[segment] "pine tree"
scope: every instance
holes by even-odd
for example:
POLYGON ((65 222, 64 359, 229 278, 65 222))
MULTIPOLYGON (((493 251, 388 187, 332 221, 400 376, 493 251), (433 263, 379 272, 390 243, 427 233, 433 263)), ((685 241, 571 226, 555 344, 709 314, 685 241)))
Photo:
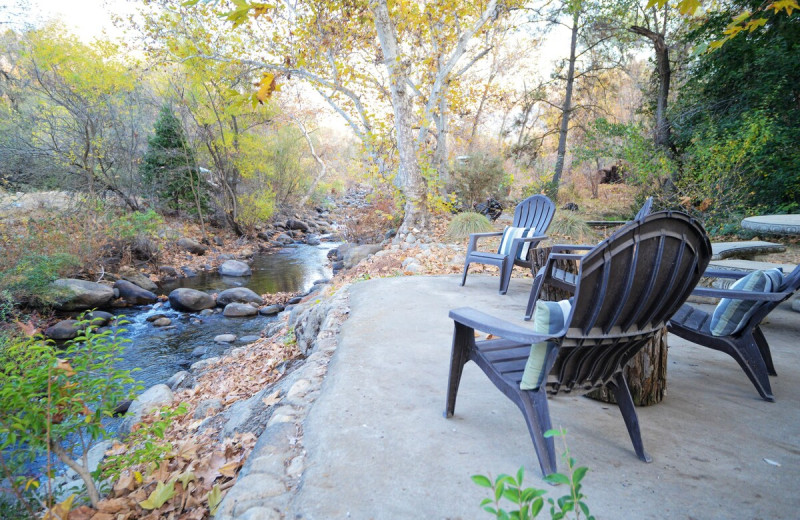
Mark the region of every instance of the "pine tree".
POLYGON ((169 106, 164 105, 154 126, 155 134, 148 138, 148 149, 143 159, 140 170, 143 179, 147 185, 151 186, 155 195, 171 209, 180 210, 187 210, 194 213, 206 211, 208 204, 208 186, 199 173, 193 151, 188 145, 182 125, 169 106))

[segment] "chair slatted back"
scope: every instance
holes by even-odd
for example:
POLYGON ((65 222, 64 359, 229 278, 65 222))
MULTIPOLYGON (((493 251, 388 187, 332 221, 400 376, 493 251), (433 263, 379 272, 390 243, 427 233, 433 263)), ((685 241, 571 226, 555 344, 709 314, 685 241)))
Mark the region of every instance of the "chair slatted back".
POLYGON ((516 207, 512 224, 514 227, 535 228, 538 234, 543 234, 549 226, 553 218, 555 211, 555 204, 549 198, 540 194, 529 197, 518 204, 516 207))
POLYGON ((584 256, 581 260, 573 303, 566 333, 558 342, 560 347, 551 360, 555 369, 549 371, 548 391, 552 393, 577 389, 587 390, 601 386, 611 379, 665 324, 689 296, 707 267, 711 254, 710 242, 701 225, 687 215, 677 212, 659 212, 626 224, 584 256))
POLYGON ((642 206, 639 210, 633 220, 639 220, 651 213, 653 202, 653 196, 648 197, 642 206))

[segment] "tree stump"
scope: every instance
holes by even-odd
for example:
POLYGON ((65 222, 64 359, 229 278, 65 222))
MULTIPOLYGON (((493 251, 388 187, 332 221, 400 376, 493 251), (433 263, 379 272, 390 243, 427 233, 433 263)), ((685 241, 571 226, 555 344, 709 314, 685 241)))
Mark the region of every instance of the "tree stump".
MULTIPOLYGON (((665 326, 652 339, 629 363, 624 369, 624 372, 635 406, 646 406, 659 403, 666 396, 667 383, 666 379, 667 371, 667 330, 665 326)), ((547 247, 541 247, 531 251, 534 275, 544 266, 551 249, 547 247)), ((557 301, 571 297, 569 292, 552 287, 544 286, 541 291, 539 297, 548 301, 557 301)), ((604 387, 586 395, 603 402, 616 403, 613 394, 604 387)), ((573 261, 559 261, 558 267, 574 273, 578 273, 578 264, 573 261)))

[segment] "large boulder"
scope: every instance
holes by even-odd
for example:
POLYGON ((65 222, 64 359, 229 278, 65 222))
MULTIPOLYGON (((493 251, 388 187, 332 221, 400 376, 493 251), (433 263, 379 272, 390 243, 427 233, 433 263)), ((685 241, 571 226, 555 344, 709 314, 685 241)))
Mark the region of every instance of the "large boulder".
POLYGON ((217 297, 217 306, 225 306, 231 303, 237 302, 240 303, 254 303, 260 306, 264 303, 262 299, 256 292, 244 287, 235 287, 220 292, 217 297))
POLYGON ((177 245, 183 249, 193 254, 198 255, 204 255, 207 250, 206 246, 187 237, 183 237, 177 241, 177 245))
POLYGON ((124 280, 128 281, 146 290, 154 293, 158 290, 158 286, 147 276, 131 268, 123 268, 120 272, 120 277, 124 280))
POLYGON ((285 228, 292 230, 297 230, 305 232, 309 231, 309 225, 302 221, 294 219, 289 219, 286 223, 285 228))
POLYGON ((248 276, 252 274, 250 267, 246 263, 235 260, 226 260, 219 268, 219 273, 224 276, 235 276, 239 277, 244 276, 248 276))
POLYGON ((107 306, 114 296, 113 288, 107 285, 83 280, 73 279, 60 279, 53 282, 53 285, 60 294, 60 303, 56 305, 57 310, 70 311, 77 311, 107 306))
MULTIPOLYGON (((348 248, 344 253, 342 257, 344 267, 348 269, 353 267, 361 261, 371 255, 383 249, 382 244, 365 244, 348 248)), ((341 247, 339 253, 341 256, 341 247)))
POLYGON ((81 329, 78 325, 78 321, 69 319, 61 321, 47 328, 44 333, 45 336, 51 339, 60 341, 72 339, 77 336, 81 329))
POLYGON ((194 312, 215 307, 216 303, 211 295, 200 291, 188 288, 179 288, 172 291, 169 295, 169 300, 173 309, 186 312, 194 312))
POLYGON ((120 298, 129 304, 134 305, 144 305, 156 302, 158 297, 153 293, 137 285, 126 280, 119 280, 114 284, 114 288, 118 290, 120 298))
POLYGON ((226 305, 223 311, 223 315, 226 317, 242 317, 253 316, 258 314, 258 308, 254 307, 250 304, 234 302, 226 305))

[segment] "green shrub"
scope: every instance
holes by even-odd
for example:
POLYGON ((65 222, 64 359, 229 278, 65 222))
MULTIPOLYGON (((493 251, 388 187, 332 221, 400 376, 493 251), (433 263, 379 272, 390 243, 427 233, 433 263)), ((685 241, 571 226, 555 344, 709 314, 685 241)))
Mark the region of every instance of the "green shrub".
POLYGON ((46 254, 32 253, 21 258, 16 265, 0 273, 0 289, 4 294, 3 300, 8 294, 15 302, 38 308, 48 308, 54 305, 62 294, 51 285, 54 280, 76 271, 80 265, 78 258, 72 255, 65 253, 46 254))
MULTIPOLYGON (((0 480, 5 479, 12 484, 14 495, 24 502, 25 491, 39 484, 19 470, 39 456, 46 453, 48 469, 52 468, 50 458, 53 454, 63 463, 76 471, 83 481, 93 505, 99 500, 98 491, 87 469, 86 454, 94 441, 108 436, 104 420, 111 416, 119 403, 132 398, 141 387, 137 386, 129 371, 115 368, 126 340, 116 335, 125 330, 96 332, 86 319, 78 322, 83 329, 77 338, 68 342, 63 349, 40 337, 12 341, 0 347, 0 451, 3 457, 0 480)), ((46 490, 49 501, 52 497, 51 490, 46 490)))
POLYGON ((448 225, 446 234, 446 238, 452 240, 457 240, 467 238, 472 233, 492 231, 493 227, 491 223, 487 217, 476 212, 466 211, 454 216, 448 225))
POLYGON ((112 231, 116 233, 116 238, 123 240, 133 240, 141 238, 153 238, 157 236, 164 223, 164 219, 157 213, 151 209, 146 212, 139 212, 139 211, 127 213, 112 219, 111 225, 112 231))
POLYGON ((479 152, 471 155, 464 160, 457 162, 451 174, 450 191, 453 191, 462 207, 471 208, 473 204, 483 202, 489 197, 502 198, 506 194, 509 178, 504 172, 502 158, 479 152))
POLYGON ((543 194, 554 201, 558 200, 557 199, 559 184, 553 180, 553 173, 549 173, 541 176, 529 184, 523 187, 523 196, 527 198, 533 195, 543 194))

